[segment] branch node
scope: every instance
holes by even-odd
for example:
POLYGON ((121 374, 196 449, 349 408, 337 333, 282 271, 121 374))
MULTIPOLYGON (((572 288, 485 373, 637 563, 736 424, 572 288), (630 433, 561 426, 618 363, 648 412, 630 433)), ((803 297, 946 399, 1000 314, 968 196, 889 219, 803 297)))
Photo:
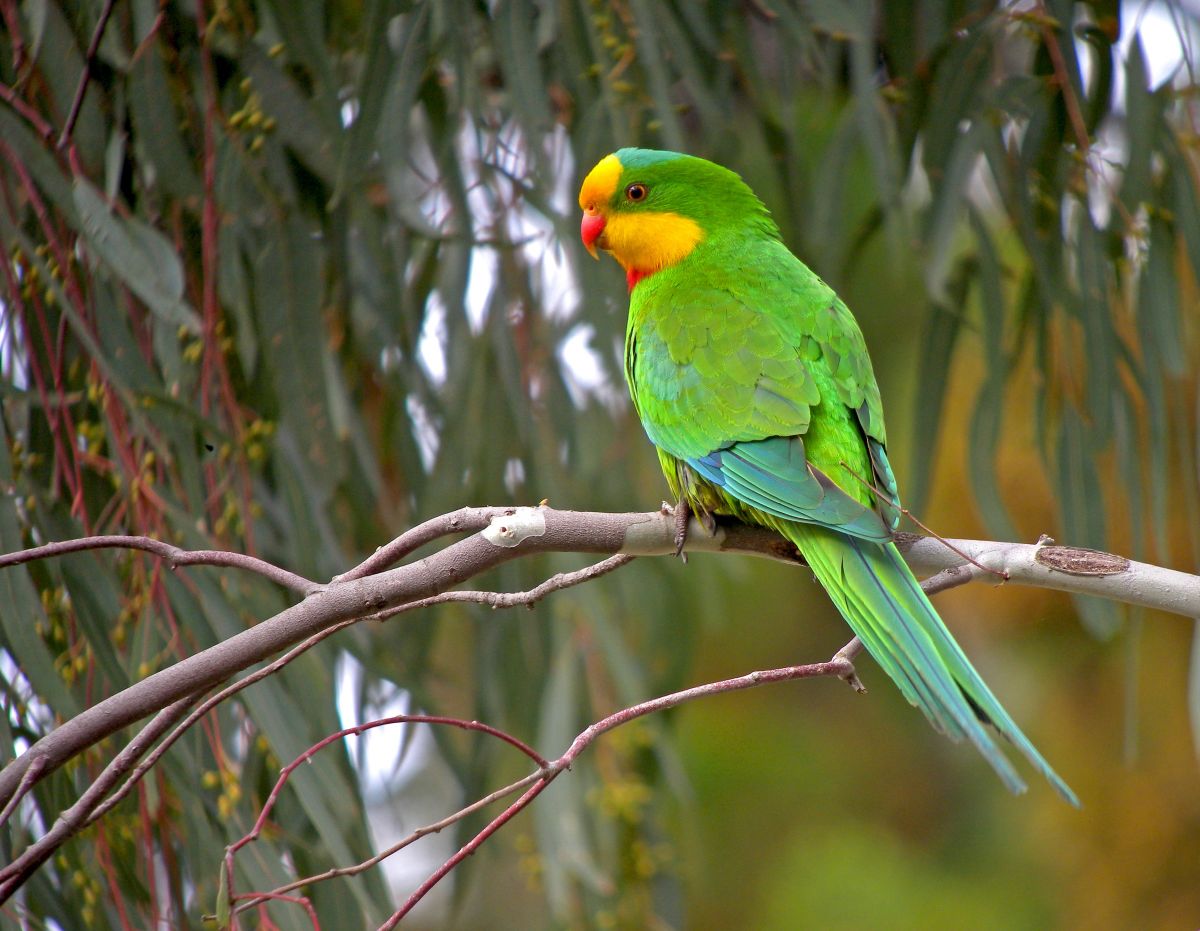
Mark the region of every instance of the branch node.
POLYGON ((858 637, 854 637, 844 646, 835 653, 830 662, 835 668, 837 676, 859 694, 865 694, 867 690, 857 675, 853 660, 864 647, 858 637))
POLYGON ((831 663, 834 667, 837 677, 843 681, 859 694, 865 694, 867 690, 857 675, 856 670, 852 662, 839 654, 835 656, 831 663))
POLYGON ((540 509, 524 507, 506 509, 506 513, 500 518, 495 518, 480 532, 483 538, 494 545, 509 548, 517 546, 527 538, 545 536, 546 530, 545 517, 540 509))

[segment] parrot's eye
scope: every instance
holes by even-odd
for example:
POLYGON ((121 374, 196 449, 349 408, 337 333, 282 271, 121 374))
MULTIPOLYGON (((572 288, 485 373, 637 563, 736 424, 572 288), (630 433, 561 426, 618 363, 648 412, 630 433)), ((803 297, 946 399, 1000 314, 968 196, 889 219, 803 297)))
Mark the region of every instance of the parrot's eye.
POLYGON ((645 184, 639 183, 633 183, 628 186, 625 191, 625 195, 628 201, 637 203, 644 200, 649 192, 645 184))

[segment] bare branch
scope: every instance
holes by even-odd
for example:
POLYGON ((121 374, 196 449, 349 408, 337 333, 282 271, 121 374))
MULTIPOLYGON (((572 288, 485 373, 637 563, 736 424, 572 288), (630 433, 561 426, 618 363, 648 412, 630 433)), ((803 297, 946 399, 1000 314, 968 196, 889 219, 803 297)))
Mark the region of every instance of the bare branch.
MULTIPOLYGON (((85 826, 91 813, 117 783, 123 774, 129 770, 154 742, 201 697, 197 694, 181 699, 162 710, 110 763, 73 805, 61 813, 48 831, 0 871, 0 901, 6 900, 68 839, 85 826)), ((40 769, 45 769, 46 763, 39 759, 34 764, 40 769)))
POLYGON ((132 771, 127 779, 116 792, 96 808, 87 819, 86 824, 90 824, 97 820, 118 804, 176 741, 201 718, 219 704, 254 683, 275 673, 314 646, 334 633, 356 622, 347 621, 319 633, 300 644, 278 659, 211 696, 197 707, 160 743, 132 771))
POLYGON ((1064 28, 1053 19, 1044 2, 1039 1, 1037 11, 1043 42, 1051 61, 1055 80, 1061 92, 1067 113, 1080 153, 1087 155, 1090 148, 1090 142, 1080 103, 1069 77, 1063 54, 1055 31, 1064 28))
MULTIPOLYGON (((304 896, 294 896, 273 892, 259 894, 255 905, 261 907, 268 900, 282 901, 300 906, 305 912, 314 931, 320 931, 320 925, 314 908, 310 900, 304 896)), ((274 927, 273 923, 264 922, 261 927, 274 927)), ((205 920, 214 920, 216 916, 205 916, 205 920)))
POLYGON ((539 601, 550 593, 572 587, 614 571, 634 560, 635 556, 624 554, 616 554, 580 570, 556 574, 534 588, 527 591, 511 593, 465 590, 448 592, 382 612, 368 620, 384 620, 413 608, 448 603, 475 603, 488 605, 495 609, 523 606, 533 607, 539 601))
MULTIPOLYGON (((417 526, 326 587, 249 556, 215 551, 188 551, 145 537, 110 536, 63 542, 0 557, 0 567, 86 549, 127 546, 153 553, 177 565, 201 564, 250 569, 309 597, 243 632, 132 685, 61 724, 0 771, 0 803, 8 813, 33 785, 86 748, 146 716, 189 708, 205 692, 244 669, 299 643, 302 647, 209 700, 214 704, 280 666, 337 628, 364 618, 379 618, 445 601, 476 602, 502 607, 533 603, 551 592, 586 581, 624 565, 634 557, 675 553, 675 518, 662 512, 612 513, 558 511, 547 507, 464 508, 417 526), (525 593, 451 591, 456 585, 512 559, 545 552, 604 553, 610 557, 583 569, 558 575, 525 593), (381 572, 380 567, 442 536, 471 529, 479 531, 415 562, 381 572)), ((910 534, 898 534, 897 545, 915 571, 938 573, 925 584, 930 594, 997 572, 1019 583, 1110 598, 1193 617, 1200 616, 1200 578, 1106 554, 1065 547, 965 540, 939 541, 910 534)), ((793 544, 771 531, 728 521, 718 522, 714 533, 693 520, 686 540, 688 552, 740 552, 795 564, 803 561, 793 544)), ((120 799, 194 716, 136 769, 114 799, 103 800, 115 782, 94 785, 52 828, 51 841, 93 820, 120 799)), ((162 734, 157 718, 113 760, 122 773, 129 771, 162 734)), ((54 847, 40 840, 3 873, 0 901, 18 887, 29 865, 54 847)), ((861 688, 848 661, 862 646, 851 640, 835 659, 851 686, 861 688)))
POLYGON ((746 689, 769 683, 830 676, 846 678, 854 675, 853 665, 838 654, 831 661, 754 672, 738 677, 710 683, 679 691, 620 710, 592 724, 577 736, 564 754, 549 763, 542 771, 538 780, 522 795, 431 874, 378 931, 394 929, 405 916, 433 887, 463 860, 472 854, 496 831, 525 807, 560 774, 565 770, 602 734, 644 716, 665 710, 702 697, 746 689))
MULTIPOLYGON (((1010 582, 1074 593, 1092 595, 1190 617, 1200 616, 1200 576, 1130 560, 1115 555, 1087 549, 1052 545, 1055 541, 1045 538, 1037 544, 1028 544, 955 539, 947 541, 989 569, 1006 573, 1010 582)), ((904 558, 918 574, 962 567, 964 560, 932 539, 911 534, 898 534, 896 543, 904 558)))
POLYGON ((436 517, 406 531, 389 543, 379 548, 366 560, 347 572, 332 578, 332 582, 345 582, 381 572, 421 546, 447 535, 481 530, 488 525, 492 518, 512 509, 501 507, 464 507, 452 512, 436 517))
POLYGON ((417 714, 401 714, 375 720, 337 731, 324 737, 283 768, 255 823, 249 832, 226 849, 226 858, 231 866, 233 856, 242 848, 259 837, 273 808, 283 788, 296 768, 307 762, 317 753, 329 745, 350 736, 357 736, 375 728, 397 724, 425 724, 451 726, 461 729, 478 731, 502 740, 521 751, 543 770, 549 765, 543 757, 521 740, 499 729, 478 721, 470 721, 444 716, 417 714))
MULTIPOLYGON (((252 684, 274 673, 335 632, 361 619, 351 619, 319 632, 268 665, 211 696, 195 709, 135 767, 118 790, 105 800, 104 795, 116 781, 102 775, 103 791, 91 792, 71 809, 71 818, 60 821, 55 831, 48 832, 32 844, 6 870, 26 876, 52 855, 70 836, 102 817, 122 800, 180 737, 216 705, 252 684)), ((452 592, 406 604, 366 619, 376 620, 444 601, 490 603, 494 608, 531 605, 552 591, 576 585, 615 570, 636 557, 618 554, 584 569, 569 573, 559 573, 530 591, 518 593, 452 592)), ((125 771, 176 719, 160 715, 129 744, 118 758, 122 764, 116 776, 125 771)), ((27 771, 0 819, 0 825, 40 775, 46 760, 39 757, 27 771)), ((530 754, 529 748, 518 741, 515 745, 530 754)), ((296 887, 290 886, 275 892, 285 892, 296 887)), ((502 796, 518 789, 511 788, 502 796)), ((0 873, 0 882, 7 877, 0 873)))
POLYGON ((22 799, 39 779, 44 766, 44 759, 38 759, 31 764, 22 777, 21 782, 0 813, 0 826, 6 823, 22 799))
POLYGON ((302 887, 338 877, 356 875, 374 866, 423 837, 433 833, 437 833, 495 802, 527 787, 542 777, 542 771, 538 770, 516 781, 481 798, 438 821, 415 830, 386 849, 359 863, 346 867, 334 867, 322 873, 298 879, 265 893, 245 893, 235 896, 235 900, 242 902, 235 911, 239 913, 255 906, 262 898, 290 892, 302 887))
POLYGON ((69 142, 81 109, 101 39, 106 28, 116 0, 106 0, 88 46, 83 68, 70 110, 57 144, 58 149, 62 149, 69 142))
POLYGON ((133 549, 148 552, 166 560, 172 569, 188 565, 204 565, 244 569, 258 574, 282 586, 307 596, 323 590, 324 586, 258 558, 241 553, 216 550, 186 550, 150 537, 127 535, 100 535, 52 543, 0 556, 0 569, 19 564, 83 551, 108 548, 133 549))
POLYGON ((29 122, 36 133, 45 141, 50 141, 55 133, 52 128, 35 109, 28 104, 8 85, 0 82, 0 98, 24 117, 29 122))
MULTIPOLYGON (((545 772, 552 765, 525 743, 507 732, 483 723, 443 716, 416 714, 400 714, 376 720, 340 730, 323 738, 282 769, 279 777, 250 831, 237 841, 226 848, 224 861, 226 888, 232 900, 248 897, 254 900, 266 898, 290 898, 281 894, 304 884, 307 879, 267 893, 251 893, 240 896, 233 894, 234 872, 233 858, 240 849, 256 840, 261 834, 283 788, 296 768, 310 760, 312 756, 329 745, 346 737, 358 735, 374 728, 396 724, 422 724, 441 725, 476 731, 501 739, 522 752, 540 767, 534 777, 545 772)), ((330 871, 319 878, 326 878, 346 872, 357 872, 384 858, 383 853, 376 858, 343 871, 330 871)), ((517 789, 511 786, 491 795, 471 808, 482 807, 487 801, 512 792, 517 789)), ((470 812, 462 811, 445 822, 449 823, 470 812)), ((404 846, 403 842, 392 848, 392 853, 404 846)), ((424 832, 441 829, 435 826, 424 832)))
MULTIPOLYGON (((552 551, 662 555, 674 552, 674 519, 659 512, 611 513, 557 511, 550 508, 501 508, 485 529, 421 560, 367 578, 337 583, 314 592, 304 601, 238 635, 156 673, 81 713, 42 739, 0 772, 0 801, 7 803, 33 759, 45 757, 43 775, 104 737, 191 694, 209 689, 232 675, 331 626, 437 596, 481 572, 527 554, 552 551)), ((1080 575, 1054 569, 1034 559, 1035 546, 960 540, 951 542, 982 564, 1006 571, 1015 582, 1094 594, 1200 617, 1200 578, 1139 563, 1128 563, 1120 573, 1080 575)), ((692 523, 686 547, 691 552, 741 552, 794 563, 800 559, 794 546, 770 530, 723 522, 711 536, 698 522, 692 523)), ((960 557, 936 543, 904 533, 897 542, 916 569, 938 571, 963 564, 960 557)))
MULTIPOLYGON (((295 880, 271 890, 270 895, 284 894, 307 885, 342 876, 356 875, 377 864, 424 836, 438 832, 496 801, 528 787, 536 781, 550 782, 563 768, 569 768, 570 761, 559 767, 564 758, 557 761, 479 799, 438 821, 415 830, 376 855, 352 866, 330 869, 322 873, 295 880)), ((484 596, 464 599, 506 607, 532 603, 549 591, 551 586, 566 587, 593 578, 631 561, 634 557, 618 555, 574 573, 559 574, 529 592, 506 595, 484 592, 451 592, 425 601, 443 603, 452 595, 484 596), (504 599, 502 605, 492 602, 497 597, 504 599)), ((828 667, 831 671, 810 673, 812 678, 818 675, 837 675, 859 692, 866 693, 851 661, 863 647, 856 636, 834 655, 830 663, 788 668, 794 670, 808 670, 828 667)), ((780 681, 770 673, 752 673, 747 676, 714 684, 720 687, 711 692, 704 685, 678 694, 681 702, 706 695, 780 681)), ((603 727, 578 747, 572 759, 600 733, 640 716, 637 712, 629 717, 621 717, 625 712, 617 712, 592 727, 603 727), (620 718, 607 728, 605 722, 620 718)), ((233 896, 235 900, 247 900, 235 910, 239 912, 252 908, 260 899, 256 892, 233 896)), ((523 803, 527 804, 538 792, 528 792, 523 803)), ((784 678, 803 678, 804 673, 784 678)), ((579 744, 585 732, 572 745, 579 744)), ((643 705, 625 711, 637 711, 643 705)), ((248 836, 239 843, 247 843, 248 836)))

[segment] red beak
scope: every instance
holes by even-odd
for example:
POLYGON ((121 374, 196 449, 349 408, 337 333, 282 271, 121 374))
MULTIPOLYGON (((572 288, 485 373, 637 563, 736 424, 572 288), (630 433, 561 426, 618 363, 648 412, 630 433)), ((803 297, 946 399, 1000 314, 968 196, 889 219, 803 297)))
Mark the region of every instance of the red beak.
POLYGON ((604 230, 606 222, 605 217, 598 213, 585 213, 581 222, 581 240, 593 258, 598 258, 596 242, 604 230))

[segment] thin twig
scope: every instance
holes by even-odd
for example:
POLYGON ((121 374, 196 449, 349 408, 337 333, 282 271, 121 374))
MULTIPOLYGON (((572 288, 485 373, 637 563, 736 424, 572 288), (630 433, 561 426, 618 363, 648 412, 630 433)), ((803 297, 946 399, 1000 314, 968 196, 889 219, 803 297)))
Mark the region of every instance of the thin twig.
POLYGON ((1081 153, 1086 155, 1090 148, 1090 142, 1080 106, 1067 72, 1063 54, 1056 35, 1054 22, 1044 3, 1038 2, 1041 14, 1040 29, 1054 71, 1055 81, 1059 86, 1063 97, 1069 120, 1081 153))
POLYGON ((575 572, 557 574, 530 591, 515 593, 468 592, 452 592, 400 606, 387 612, 365 618, 348 620, 314 635, 275 661, 213 695, 198 707, 134 769, 122 787, 93 812, 86 823, 92 823, 104 815, 122 799, 178 738, 214 707, 250 685, 273 674, 334 633, 363 620, 381 620, 434 604, 456 601, 490 604, 494 607, 509 607, 525 604, 531 605, 550 592, 576 585, 612 571, 633 560, 633 556, 619 554, 575 572))
POLYGON ((495 609, 523 606, 533 607, 537 602, 551 593, 578 585, 614 571, 638 558, 629 554, 616 554, 580 570, 556 574, 532 589, 520 592, 493 592, 473 590, 459 590, 447 592, 381 612, 364 620, 386 620, 396 615, 413 609, 448 603, 475 603, 488 605, 495 609))
POLYGON ((235 897, 238 901, 249 899, 234 910, 239 913, 253 907, 262 896, 291 892, 301 887, 339 877, 356 875, 376 865, 424 836, 439 832, 497 801, 525 788, 543 777, 542 771, 538 770, 481 798, 438 821, 415 830, 389 847, 370 858, 352 866, 332 868, 322 873, 298 879, 265 893, 244 893, 235 897))
POLYGON ((87 823, 90 824, 102 817, 125 797, 145 774, 177 740, 210 710, 236 693, 276 672, 332 634, 357 622, 351 619, 319 633, 300 644, 278 659, 211 696, 195 709, 135 767, 121 787, 89 816, 87 823))
POLYGON ((527 791, 493 820, 431 875, 425 881, 385 923, 379 927, 379 931, 392 931, 399 923, 427 893, 462 861, 473 854, 486 840, 509 820, 523 809, 546 788, 557 775, 557 770, 554 774, 541 776, 527 791))
POLYGON ((428 877, 378 930, 391 931, 434 886, 468 856, 472 855, 492 834, 523 809, 601 735, 643 716, 665 710, 702 697, 746 689, 769 683, 830 676, 843 678, 853 673, 853 665, 847 660, 836 655, 831 661, 754 672, 738 677, 702 685, 676 692, 623 709, 595 722, 578 735, 564 754, 548 764, 541 772, 537 781, 519 798, 494 819, 428 877))
POLYGON ((154 742, 201 697, 198 693, 175 702, 163 710, 116 756, 70 808, 62 812, 48 831, 18 857, 0 871, 0 900, 6 899, 68 839, 86 826, 88 816, 113 788, 124 773, 131 769, 154 742))
POLYGON ((50 543, 20 551, 0 555, 0 569, 33 561, 83 551, 108 548, 134 549, 148 552, 166 560, 172 569, 188 565, 205 565, 238 568, 256 573, 282 586, 307 596, 325 590, 325 586, 253 556, 236 552, 213 550, 186 550, 160 540, 145 536, 127 535, 102 535, 50 543))
MULTIPOLYGON (((928 597, 965 584, 976 578, 982 573, 999 574, 1002 579, 1007 579, 1003 573, 997 573, 973 561, 965 564, 946 568, 921 582, 921 588, 928 597)), ((957 552, 952 546, 950 551, 957 552)))
POLYGON ((26 771, 17 789, 4 807, 0 814, 0 826, 6 824, 18 804, 36 782, 45 766, 46 762, 44 758, 37 758, 26 771))
POLYGON ((954 553, 983 571, 989 572, 1000 577, 1002 581, 1007 581, 1009 577, 1003 572, 987 568, 974 560, 920 520, 910 509, 902 506, 872 483, 858 475, 845 461, 840 461, 840 465, 849 475, 864 486, 876 497, 877 501, 886 502, 887 506, 892 507, 908 518, 915 524, 928 536, 937 540, 954 553))
POLYGON ((348 736, 358 736, 365 732, 379 727, 397 724, 425 724, 450 726, 466 730, 478 731, 502 740, 522 752, 542 769, 549 765, 543 757, 518 738, 490 725, 479 722, 445 716, 418 714, 401 714, 378 719, 334 732, 311 746, 283 768, 259 815, 250 831, 227 848, 226 855, 229 859, 242 848, 259 837, 285 785, 296 768, 305 763, 324 748, 348 736))
POLYGON ((45 141, 53 140, 53 129, 32 106, 25 102, 15 90, 8 85, 0 82, 0 99, 6 102, 29 122, 36 133, 45 141))
MULTIPOLYGON (((419 714, 402 714, 387 717, 340 730, 327 736, 313 745, 281 770, 280 775, 250 831, 237 841, 226 848, 224 862, 226 881, 231 900, 243 898, 233 894, 234 873, 232 860, 239 850, 259 837, 285 785, 296 768, 310 760, 315 754, 329 745, 348 736, 356 736, 374 728, 396 724, 423 724, 448 726, 481 732, 500 739, 524 753, 539 767, 538 774, 544 773, 551 765, 538 753, 518 738, 499 729, 478 721, 471 721, 443 716, 419 714)), ((249 893, 258 896, 262 893, 249 893)))
POLYGON ((464 507, 457 510, 426 521, 406 531, 389 543, 377 549, 371 556, 350 570, 332 578, 332 582, 345 582, 379 573, 421 546, 447 535, 477 531, 487 527, 493 517, 512 514, 515 509, 511 507, 464 507))
MULTIPOLYGON (((320 931, 320 924, 314 908, 307 896, 293 896, 277 892, 256 894, 257 900, 255 904, 260 905, 265 904, 265 900, 277 900, 299 905, 304 909, 309 919, 314 931, 320 931)), ((272 928, 276 925, 264 923, 260 927, 272 928)), ((203 916, 205 920, 215 919, 215 916, 203 916)), ((234 897, 234 900, 241 897, 234 897)))
POLYGON ((70 110, 57 144, 58 149, 63 149, 70 140, 74 127, 79 115, 90 79, 92 69, 102 37, 107 25, 115 4, 115 0, 106 0, 91 38, 86 54, 83 68, 70 110))

